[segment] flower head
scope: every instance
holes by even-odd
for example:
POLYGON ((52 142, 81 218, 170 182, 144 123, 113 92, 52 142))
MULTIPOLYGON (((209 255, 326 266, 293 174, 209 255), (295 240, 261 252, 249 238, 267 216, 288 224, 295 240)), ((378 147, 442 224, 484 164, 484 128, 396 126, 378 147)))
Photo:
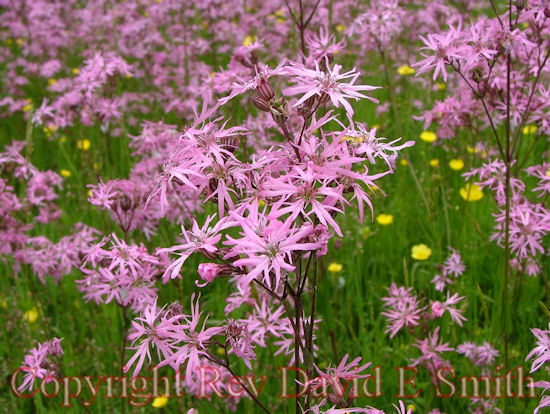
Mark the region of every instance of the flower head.
POLYGON ((394 219, 393 215, 387 214, 380 214, 376 217, 376 221, 381 225, 385 226, 393 223, 394 219))
POLYGON ((428 142, 430 143, 435 141, 437 139, 437 135, 434 132, 430 131, 423 131, 420 135, 420 139, 423 141, 428 142))
POLYGON ((428 245, 422 244, 417 244, 419 245, 414 245, 411 250, 411 256, 413 259, 421 261, 426 260, 430 257, 432 253, 432 249, 427 246, 428 245))
POLYGON ((453 170, 458 171, 464 168, 464 161, 460 159, 452 159, 449 163, 450 168, 453 170))
POLYGON ((474 202, 480 200, 483 196, 483 192, 479 186, 475 184, 470 183, 466 183, 466 185, 460 189, 459 193, 462 198, 467 201, 474 202))

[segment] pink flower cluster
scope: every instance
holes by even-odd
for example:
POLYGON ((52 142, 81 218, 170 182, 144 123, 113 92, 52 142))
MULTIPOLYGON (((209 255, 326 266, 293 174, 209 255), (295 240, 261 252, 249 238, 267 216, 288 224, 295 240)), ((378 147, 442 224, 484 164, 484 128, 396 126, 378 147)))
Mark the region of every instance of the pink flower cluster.
POLYGON ((43 284, 48 276, 58 281, 80 265, 83 253, 96 239, 98 232, 82 223, 75 223, 73 234, 62 237, 59 241, 55 242, 44 236, 34 236, 32 232, 42 224, 54 222, 60 218, 62 213, 56 203, 59 197, 58 192, 62 187, 62 178, 54 171, 39 171, 21 154, 25 148, 25 142, 15 141, 0 154, 0 169, 3 173, 0 179, 0 210, 2 225, 0 229, 0 257, 4 262, 9 257, 13 258, 13 265, 16 272, 24 265, 28 265, 43 284), (22 187, 24 191, 16 191, 15 186, 22 187))
POLYGON ((60 376, 58 360, 63 354, 63 350, 61 346, 62 339, 54 338, 51 341, 40 343, 26 354, 20 369, 25 373, 22 383, 18 388, 19 391, 28 390, 32 390, 35 379, 43 379, 47 383, 60 376))

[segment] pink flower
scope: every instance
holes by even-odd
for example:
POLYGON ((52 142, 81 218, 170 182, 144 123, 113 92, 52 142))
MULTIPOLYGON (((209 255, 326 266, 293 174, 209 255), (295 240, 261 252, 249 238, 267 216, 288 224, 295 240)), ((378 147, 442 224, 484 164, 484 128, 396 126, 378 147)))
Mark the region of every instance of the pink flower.
POLYGON ((291 216, 283 222, 272 220, 257 211, 257 205, 249 207, 248 216, 242 216, 232 212, 231 216, 241 227, 241 238, 234 238, 229 235, 224 243, 230 247, 229 252, 224 256, 225 260, 232 259, 237 256, 241 257, 233 262, 234 266, 250 268, 239 279, 239 284, 248 285, 256 278, 261 275, 261 280, 270 288, 277 290, 282 277, 283 272, 291 272, 296 268, 292 263, 292 255, 298 252, 315 250, 322 245, 306 241, 308 237, 314 232, 313 226, 306 224, 299 228, 295 227, 291 216))
POLYGON ((445 66, 453 61, 453 59, 458 59, 463 57, 464 47, 457 45, 457 41, 461 35, 461 24, 456 28, 451 26, 448 32, 444 34, 428 34, 427 38, 420 36, 421 40, 427 45, 420 50, 429 50, 434 52, 434 55, 423 55, 425 59, 412 65, 418 68, 417 75, 435 68, 433 78, 434 81, 441 71, 444 82, 447 82, 447 72, 445 66))
POLYGON ((301 64, 293 63, 285 70, 289 75, 293 76, 296 84, 283 90, 283 93, 288 96, 303 94, 299 100, 294 105, 294 107, 298 106, 313 96, 318 96, 322 101, 326 95, 332 102, 336 108, 341 104, 349 115, 353 115, 354 112, 347 99, 351 98, 357 100, 361 98, 365 98, 377 103, 377 100, 362 94, 358 91, 370 91, 380 88, 367 85, 356 85, 354 84, 360 74, 354 69, 344 73, 339 73, 343 66, 336 64, 331 70, 327 57, 326 62, 327 72, 323 71, 319 68, 319 64, 315 61, 315 70, 307 68, 301 64))
POLYGON ((535 358, 532 364, 531 370, 530 372, 532 373, 540 369, 543 364, 547 364, 550 360, 550 330, 543 330, 536 328, 531 329, 531 331, 536 338, 537 342, 536 347, 530 351, 526 358, 528 360, 534 357, 535 358))
POLYGON ((218 252, 217 244, 221 238, 219 231, 223 229, 224 225, 224 220, 220 220, 212 227, 209 226, 214 218, 214 215, 207 217, 204 225, 200 229, 194 217, 191 231, 187 231, 183 226, 181 226, 184 243, 168 248, 159 249, 159 253, 165 252, 172 253, 177 253, 180 257, 171 264, 166 270, 163 276, 163 282, 166 283, 169 279, 173 279, 179 276, 181 268, 189 256, 196 251, 204 251, 212 254, 218 252))
MULTIPOLYGON (((362 373, 373 364, 369 362, 360 366, 361 357, 358 357, 348 363, 349 354, 346 354, 336 368, 329 366, 326 370, 326 372, 322 371, 315 365, 315 367, 321 379, 325 380, 326 383, 330 385, 333 390, 335 395, 341 398, 344 398, 345 387, 342 385, 341 380, 348 381, 361 378, 367 378, 370 374, 362 373)), ((325 386, 321 380, 317 386, 325 386)))
POLYGON ((52 381, 54 377, 58 377, 56 371, 58 367, 57 360, 52 360, 52 358, 58 358, 63 354, 63 350, 61 346, 62 339, 54 338, 51 341, 40 343, 34 348, 31 349, 27 355, 25 355, 23 363, 21 367, 22 372, 26 373, 23 378, 23 382, 18 388, 19 391, 28 390, 32 390, 35 379, 44 379, 46 383, 52 381))
POLYGON ((434 301, 431 305, 431 312, 433 317, 435 318, 439 318, 443 315, 445 311, 445 307, 444 306, 441 302, 437 301, 434 301))
POLYGON ((418 325, 422 312, 426 307, 421 307, 416 295, 411 294, 412 288, 406 289, 402 287, 398 287, 394 282, 388 289, 389 296, 382 298, 386 310, 380 313, 388 319, 388 324, 385 333, 390 333, 390 338, 393 338, 399 331, 405 327, 412 327, 418 325))
POLYGON ((181 327, 178 322, 185 316, 182 315, 168 316, 164 309, 157 309, 156 301, 144 309, 141 316, 132 321, 132 333, 127 337, 132 341, 131 350, 137 350, 134 354, 123 368, 124 372, 128 372, 131 366, 137 361, 135 368, 132 374, 134 378, 141 370, 146 358, 151 362, 150 348, 155 349, 159 360, 167 360, 173 356, 177 348, 175 338, 181 327), (135 345, 139 340, 139 345, 135 345))
POLYGON ((174 333, 174 338, 178 343, 178 347, 174 355, 160 363, 159 366, 168 364, 174 367, 178 371, 181 365, 186 364, 185 383, 192 383, 192 373, 201 363, 201 358, 208 356, 207 348, 209 344, 209 340, 214 336, 222 333, 227 329, 224 327, 212 327, 205 329, 207 317, 202 321, 202 326, 200 325, 202 313, 199 310, 199 296, 194 304, 195 297, 194 293, 191 298, 191 315, 184 315, 185 322, 183 328, 174 333))

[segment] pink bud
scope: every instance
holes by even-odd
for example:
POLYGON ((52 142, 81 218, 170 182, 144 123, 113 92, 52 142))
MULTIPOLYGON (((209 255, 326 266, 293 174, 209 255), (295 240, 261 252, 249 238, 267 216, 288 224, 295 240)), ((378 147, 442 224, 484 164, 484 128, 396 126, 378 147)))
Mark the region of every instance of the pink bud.
POLYGON ((211 282, 215 279, 220 271, 220 267, 217 264, 213 263, 203 263, 198 265, 198 272, 201 279, 205 281, 210 283, 211 282))

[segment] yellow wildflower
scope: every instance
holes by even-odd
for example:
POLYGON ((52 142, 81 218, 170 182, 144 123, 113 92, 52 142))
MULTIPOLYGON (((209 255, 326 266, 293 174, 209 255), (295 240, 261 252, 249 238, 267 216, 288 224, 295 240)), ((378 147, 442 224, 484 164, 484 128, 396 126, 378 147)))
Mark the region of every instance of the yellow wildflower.
POLYGON ((50 123, 42 128, 47 137, 49 137, 57 130, 57 126, 55 124, 51 123, 50 123))
POLYGON ((458 171, 464 168, 464 161, 460 159, 452 159, 449 163, 450 168, 456 171, 458 171))
POLYGON ((464 187, 460 189, 459 193, 462 198, 467 201, 474 202, 479 200, 483 197, 483 193, 481 189, 478 185, 470 183, 466 183, 464 187))
POLYGON ((27 311, 23 314, 23 318, 27 320, 29 323, 33 323, 37 320, 38 316, 38 312, 35 306, 33 308, 27 311))
POLYGON ((65 169, 61 169, 60 172, 61 176, 65 177, 66 178, 70 177, 71 176, 71 172, 69 170, 65 169))
POLYGON ((71 71, 73 75, 78 75, 80 71, 79 68, 73 68, 71 71))
POLYGON ((431 248, 430 248, 424 244, 413 245, 411 252, 411 257, 416 260, 426 260, 431 256, 432 252, 431 248))
POLYGON ((439 166, 439 159, 432 159, 429 161, 429 165, 434 168, 439 166))
POLYGON ((77 148, 84 151, 88 151, 90 148, 91 144, 89 140, 88 139, 84 139, 82 140, 78 140, 77 143, 77 148))
POLYGON ((537 131, 537 126, 533 124, 531 124, 523 127, 522 131, 524 135, 528 135, 533 134, 537 131))
POLYGON ((340 33, 344 32, 345 28, 346 27, 341 24, 338 24, 336 27, 336 31, 340 33))
POLYGON ((437 136, 434 132, 430 131, 423 131, 420 135, 420 139, 426 142, 430 142, 428 143, 434 142, 437 138, 437 136))
POLYGON ((248 35, 244 38, 243 43, 243 45, 246 46, 251 46, 256 40, 256 38, 250 35, 248 35))
POLYGON ((380 214, 376 217, 376 221, 381 225, 383 225, 385 226, 393 223, 393 219, 394 221, 393 215, 387 214, 380 214))
POLYGON ((397 71, 400 75, 404 76, 408 76, 414 74, 416 70, 408 65, 404 65, 400 67, 399 67, 397 71))
POLYGON ((168 401, 168 397, 163 395, 164 396, 161 396, 154 398, 152 405, 152 406, 156 408, 160 408, 165 407, 168 401))
POLYGON ((333 262, 331 263, 330 263, 327 269, 330 273, 336 273, 340 272, 343 268, 343 265, 339 263, 333 262))
POLYGON ((437 89, 441 91, 446 89, 446 85, 445 83, 437 82, 436 85, 437 89))

